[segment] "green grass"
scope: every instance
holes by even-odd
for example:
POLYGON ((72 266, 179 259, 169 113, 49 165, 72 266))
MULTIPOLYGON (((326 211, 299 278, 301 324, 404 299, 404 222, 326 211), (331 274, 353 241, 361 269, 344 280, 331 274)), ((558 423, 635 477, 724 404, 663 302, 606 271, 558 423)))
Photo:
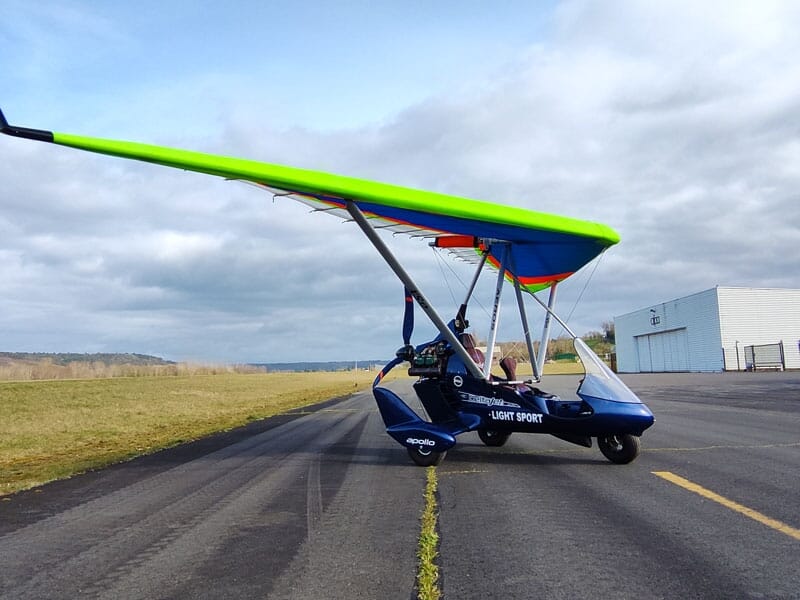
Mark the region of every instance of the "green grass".
MULTIPOLYGON (((573 361, 555 361, 545 363, 543 376, 552 375, 575 374, 584 375, 584 368, 582 363, 573 361)), ((519 378, 532 376, 532 365, 528 362, 519 362, 517 365, 517 374, 519 378)), ((504 378, 504 376, 499 366, 494 366, 492 372, 504 378)))
POLYGON ((10 493, 194 439, 294 408, 367 388, 375 373, 360 372, 235 374, 42 381, 0 382, 0 495, 10 493))
POLYGON ((421 518, 421 529, 417 553, 418 557, 417 587, 419 600, 438 600, 442 594, 438 584, 439 572, 435 560, 438 554, 438 545, 439 537, 436 529, 438 516, 436 494, 438 484, 435 467, 428 467, 426 485, 424 496, 425 504, 421 518))
POLYGON ((582 363, 571 361, 556 361, 544 364, 544 376, 551 375, 577 374, 582 376, 584 373, 584 367, 582 363))

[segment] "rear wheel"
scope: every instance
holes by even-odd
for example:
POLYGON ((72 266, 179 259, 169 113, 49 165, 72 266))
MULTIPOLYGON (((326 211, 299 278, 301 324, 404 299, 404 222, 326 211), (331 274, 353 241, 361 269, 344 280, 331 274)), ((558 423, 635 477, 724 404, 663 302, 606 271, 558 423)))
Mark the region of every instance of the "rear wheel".
POLYGON ((446 452, 435 452, 431 450, 414 447, 408 447, 407 450, 410 457, 417 465, 425 467, 439 465, 445 457, 447 453, 446 452))
POLYGON ((616 434, 597 438, 599 448, 604 456, 613 463, 620 464, 626 464, 631 462, 638 456, 640 449, 640 439, 630 434, 616 434))
POLYGON ((510 432, 503 432, 495 430, 485 429, 477 429, 480 440, 487 446, 496 447, 503 446, 506 442, 511 434, 510 432))

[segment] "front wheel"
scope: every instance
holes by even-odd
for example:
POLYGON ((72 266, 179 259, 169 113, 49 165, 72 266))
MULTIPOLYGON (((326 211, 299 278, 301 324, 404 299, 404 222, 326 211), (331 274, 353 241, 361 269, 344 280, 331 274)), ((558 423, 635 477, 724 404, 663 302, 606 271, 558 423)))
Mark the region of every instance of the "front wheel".
POLYGON ((511 434, 510 432, 504 432, 487 429, 477 429, 478 435, 481 440, 486 446, 495 447, 503 446, 506 442, 511 434))
POLYGON ((607 459, 616 464, 627 464, 631 462, 638 456, 640 449, 640 439, 630 434, 618 434, 616 435, 610 435, 597 438, 599 448, 602 453, 607 459))
POLYGON ((435 452, 431 450, 416 448, 418 447, 408 447, 407 450, 410 457, 417 465, 425 467, 430 466, 435 466, 440 464, 446 456, 447 452, 435 452))

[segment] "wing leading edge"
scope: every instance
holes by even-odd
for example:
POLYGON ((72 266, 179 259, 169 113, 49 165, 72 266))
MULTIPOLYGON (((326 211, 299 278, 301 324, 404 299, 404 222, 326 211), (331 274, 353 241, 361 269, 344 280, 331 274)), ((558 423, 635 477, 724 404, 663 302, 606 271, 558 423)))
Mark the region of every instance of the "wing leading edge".
MULTIPOLYGON (((452 240, 473 239, 470 256, 476 256, 486 239, 511 242, 510 269, 529 290, 535 291, 567 278, 606 249, 620 241, 614 230, 602 224, 475 200, 360 179, 249 160, 132 142, 96 138, 11 126, 0 110, 0 129, 6 135, 48 142, 83 150, 253 183, 278 196, 286 196, 310 205, 315 209, 347 217, 345 205, 349 199, 378 227, 410 235, 436 238, 436 245, 452 248, 456 246, 469 248, 469 244, 455 244, 452 240)), ((491 253, 488 260, 496 267, 501 259, 491 253)))

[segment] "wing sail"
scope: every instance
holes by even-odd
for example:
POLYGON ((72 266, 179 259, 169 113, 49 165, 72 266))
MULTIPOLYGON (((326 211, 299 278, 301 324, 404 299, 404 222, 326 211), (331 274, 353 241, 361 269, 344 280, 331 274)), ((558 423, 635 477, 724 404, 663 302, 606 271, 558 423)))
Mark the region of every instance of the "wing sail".
MULTIPOLYGON (((243 159, 125 141, 96 138, 11 126, 0 111, 0 128, 7 135, 48 142, 83 150, 253 183, 277 196, 286 196, 309 205, 316 210, 349 218, 344 206, 348 200, 354 202, 376 227, 408 235, 436 238, 436 245, 449 248, 466 247, 470 256, 479 254, 488 239, 511 243, 511 271, 528 290, 535 291, 567 278, 606 249, 619 241, 619 236, 612 228, 601 224, 487 202, 337 175, 243 159), (455 240, 473 239, 472 245, 457 246, 455 240)), ((500 258, 490 253, 489 262, 497 268, 500 258)))

